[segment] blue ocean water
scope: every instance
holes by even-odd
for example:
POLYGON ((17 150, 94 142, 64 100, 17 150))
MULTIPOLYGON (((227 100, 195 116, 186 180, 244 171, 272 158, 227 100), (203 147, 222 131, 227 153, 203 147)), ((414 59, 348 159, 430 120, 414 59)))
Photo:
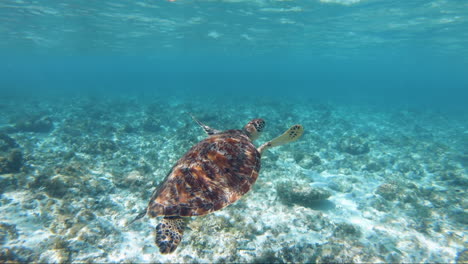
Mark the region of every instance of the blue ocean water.
POLYGON ((467 241, 468 79, 468 0, 139 0, 90 1, 22 0, 1 0, 0 8, 0 261, 61 262, 465 262, 468 258, 467 241), (159 255, 151 230, 158 223, 147 219, 125 226, 146 205, 151 194, 180 156, 205 136, 191 119, 189 113, 219 130, 240 128, 253 118, 263 117, 268 124, 258 145, 280 134, 291 125, 302 123, 306 132, 299 141, 270 151, 264 157, 258 182, 244 199, 214 214, 191 220, 181 245, 174 255, 159 255))
POLYGON ((0 51, 2 58, 2 91, 58 90, 123 91, 155 91, 169 93, 180 91, 197 94, 203 93, 223 95, 244 93, 274 96, 296 95, 302 97, 360 99, 414 103, 449 106, 464 104, 467 94, 467 3, 463 1, 354 1, 342 0, 320 1, 137 1, 77 1, 70 3, 59 1, 6 1, 0 5, 1 29, 0 51))

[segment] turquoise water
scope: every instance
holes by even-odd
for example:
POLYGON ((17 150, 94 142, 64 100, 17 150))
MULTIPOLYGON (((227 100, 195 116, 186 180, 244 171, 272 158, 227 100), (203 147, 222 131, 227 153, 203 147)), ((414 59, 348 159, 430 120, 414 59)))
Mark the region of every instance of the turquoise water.
POLYGON ((142 91, 172 93, 176 90, 185 93, 231 94, 246 93, 258 95, 291 95, 299 97, 307 96, 319 98, 352 98, 411 103, 419 102, 426 105, 462 103, 466 100, 468 43, 467 26, 467 3, 463 1, 246 1, 239 0, 231 1, 102 1, 76 1, 72 3, 57 1, 7 1, 1 3, 0 53, 2 57, 2 90, 28 90, 40 87, 44 90, 81 90, 142 91))
POLYGON ((222 1, 51 1, 3 0, 0 8, 0 261, 60 262, 467 262, 467 232, 468 87, 468 2, 459 0, 401 1, 357 0, 263 1, 226 0, 222 1), (174 254, 161 255, 154 243, 153 229, 159 221, 148 217, 126 226, 147 204, 152 192, 176 162, 188 149, 206 136, 191 118, 190 113, 208 125, 220 130, 241 128, 252 118, 265 118, 267 125, 256 146, 276 137, 292 125, 301 123, 307 132, 296 142, 270 150, 263 155, 259 179, 248 194, 236 203, 207 216, 187 219, 188 226, 181 244, 174 254))

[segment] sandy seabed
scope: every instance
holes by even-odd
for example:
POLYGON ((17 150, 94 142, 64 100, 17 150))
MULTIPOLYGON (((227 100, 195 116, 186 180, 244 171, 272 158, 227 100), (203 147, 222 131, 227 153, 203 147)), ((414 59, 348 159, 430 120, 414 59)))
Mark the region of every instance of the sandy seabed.
POLYGON ((231 102, 202 98, 187 100, 176 98, 125 98, 76 97, 65 99, 0 99, 0 262, 320 262, 468 262, 467 238, 468 213, 467 209, 468 119, 466 113, 451 113, 400 106, 386 108, 368 105, 349 105, 334 103, 282 102, 268 99, 231 102), (190 218, 181 246, 171 255, 161 255, 154 243, 154 230, 157 220, 146 217, 130 225, 126 225, 146 206, 151 193, 177 160, 193 145, 205 137, 204 131, 192 121, 189 112, 209 126, 221 130, 239 128, 253 118, 265 118, 267 126, 257 145, 277 136, 293 124, 301 123, 307 131, 298 142, 273 149, 264 154, 259 178, 253 189, 238 202, 210 215, 190 218))

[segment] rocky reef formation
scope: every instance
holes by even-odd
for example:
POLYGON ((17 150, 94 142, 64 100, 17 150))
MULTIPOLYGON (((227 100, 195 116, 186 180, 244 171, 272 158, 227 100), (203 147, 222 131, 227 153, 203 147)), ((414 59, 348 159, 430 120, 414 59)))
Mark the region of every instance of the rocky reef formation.
POLYGON ((368 153, 370 151, 370 147, 369 144, 366 139, 361 136, 353 135, 349 136, 346 136, 341 139, 338 144, 338 149, 342 152, 347 153, 353 155, 359 155, 368 153))
POLYGON ((0 174, 14 173, 19 172, 23 164, 23 155, 18 145, 14 139, 3 133, 0 133, 0 174))
POLYGON ((462 231, 467 226, 466 195, 468 180, 466 172, 466 120, 430 112, 392 111, 306 102, 246 101, 233 103, 205 98, 184 99, 86 98, 78 98, 39 102, 1 102, 5 115, 0 116, 0 203, 0 262, 279 262, 463 262, 466 257, 466 241, 462 231), (261 174, 252 190, 237 202, 216 213, 190 219, 184 238, 175 255, 165 256, 159 254, 151 231, 157 223, 147 218, 126 226, 144 207, 155 187, 162 181, 180 156, 205 135, 191 119, 188 111, 216 129, 240 128, 253 117, 264 117, 268 124, 257 145, 277 135, 294 122, 301 122, 307 130, 301 141, 270 150, 263 155, 261 174))
POLYGON ((276 188, 276 192, 278 196, 282 202, 289 205, 296 204, 307 207, 315 207, 318 201, 322 201, 327 199, 331 196, 331 192, 327 190, 320 188, 311 186, 310 183, 298 181, 285 181, 277 183, 276 188))
POLYGON ((316 168, 323 163, 322 162, 320 158, 320 157, 314 154, 306 154, 302 152, 298 152, 293 154, 294 159, 296 163, 300 166, 305 169, 309 169, 316 168))
POLYGON ((49 116, 33 116, 31 117, 22 118, 18 120, 17 120, 13 126, 12 130, 16 132, 31 132, 44 133, 49 132, 54 128, 52 120, 49 116))
POLYGON ((19 147, 15 140, 6 134, 4 133, 0 133, 0 151, 4 152, 14 148, 18 148, 19 147))

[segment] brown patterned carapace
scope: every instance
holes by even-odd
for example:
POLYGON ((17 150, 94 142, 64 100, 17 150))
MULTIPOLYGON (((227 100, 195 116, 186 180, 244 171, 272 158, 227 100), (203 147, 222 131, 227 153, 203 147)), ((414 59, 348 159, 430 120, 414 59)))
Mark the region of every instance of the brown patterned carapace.
POLYGON ((162 216, 191 216, 204 215, 223 208, 236 201, 250 189, 257 179, 260 168, 260 153, 243 130, 228 130, 210 136, 191 148, 173 167, 162 184, 154 192, 148 206, 148 213, 151 217, 162 216))

